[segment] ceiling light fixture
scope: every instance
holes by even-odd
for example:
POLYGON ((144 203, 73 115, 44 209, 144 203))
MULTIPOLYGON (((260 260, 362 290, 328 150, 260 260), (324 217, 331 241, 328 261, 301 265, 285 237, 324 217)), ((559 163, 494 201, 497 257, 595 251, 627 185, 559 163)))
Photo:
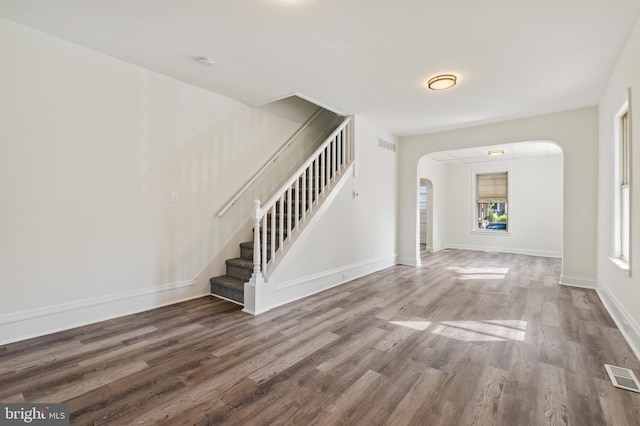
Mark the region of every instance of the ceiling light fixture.
POLYGON ((456 75, 450 74, 441 74, 443 75, 438 75, 428 80, 428 85, 429 89, 434 90, 442 90, 447 89, 452 87, 456 85, 457 79, 456 75))
POLYGON ((209 67, 214 65, 214 63, 212 59, 207 57, 196 57, 196 59, 200 64, 204 66, 209 67))
POLYGON ((501 155, 505 153, 506 152, 502 149, 498 149, 496 150, 490 150, 488 151, 488 155, 491 156, 501 155))

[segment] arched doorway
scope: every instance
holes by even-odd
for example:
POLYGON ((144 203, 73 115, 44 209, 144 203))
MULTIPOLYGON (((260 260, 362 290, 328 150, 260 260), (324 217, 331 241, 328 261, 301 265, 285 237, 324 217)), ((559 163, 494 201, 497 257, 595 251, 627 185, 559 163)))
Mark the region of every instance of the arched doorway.
POLYGON ((420 216, 420 244, 421 252, 424 251, 429 252, 433 250, 433 213, 432 209, 433 197, 433 184, 429 179, 421 178, 420 181, 419 202, 420 216))
POLYGON ((415 240, 421 254, 446 248, 508 252, 563 258, 563 216, 564 158, 563 151, 557 144, 547 141, 530 141, 436 152, 424 155, 417 164, 418 203, 414 204, 418 214, 416 222, 415 240), (481 204, 487 202, 479 189, 482 176, 490 176, 499 172, 508 177, 504 185, 509 197, 501 196, 492 200, 490 205, 506 217, 507 201, 509 205, 509 226, 504 223, 497 223, 495 227, 480 226, 478 210, 481 204), (437 187, 438 197, 433 197, 433 185, 437 187))

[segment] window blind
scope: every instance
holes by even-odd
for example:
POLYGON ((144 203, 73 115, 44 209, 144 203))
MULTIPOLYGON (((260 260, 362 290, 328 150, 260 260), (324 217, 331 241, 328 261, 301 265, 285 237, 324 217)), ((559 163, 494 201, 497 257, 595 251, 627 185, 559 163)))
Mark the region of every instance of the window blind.
POLYGON ((507 202, 507 172, 502 173, 488 174, 477 175, 477 203, 502 202, 507 202))

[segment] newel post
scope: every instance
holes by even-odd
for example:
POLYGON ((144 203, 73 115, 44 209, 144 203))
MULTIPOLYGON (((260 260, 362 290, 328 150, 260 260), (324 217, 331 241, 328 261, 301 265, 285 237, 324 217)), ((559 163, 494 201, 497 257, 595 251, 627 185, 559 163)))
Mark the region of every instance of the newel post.
POLYGON ((264 284, 264 278, 261 272, 261 263, 260 220, 262 216, 262 210, 260 206, 260 200, 255 200, 253 204, 252 214, 251 216, 254 222, 254 229, 253 236, 254 240, 253 249, 253 265, 254 263, 253 273, 251 277, 250 282, 254 284, 264 284))

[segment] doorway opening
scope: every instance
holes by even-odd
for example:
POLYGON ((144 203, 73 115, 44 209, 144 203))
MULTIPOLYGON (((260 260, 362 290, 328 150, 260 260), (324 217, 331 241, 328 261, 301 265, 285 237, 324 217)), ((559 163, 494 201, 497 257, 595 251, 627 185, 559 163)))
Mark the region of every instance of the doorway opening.
POLYGON ((433 251, 433 215, 432 211, 433 195, 433 186, 431 180, 424 178, 420 178, 419 199, 420 229, 420 249, 422 253, 424 251, 429 252, 433 251))
POLYGON ((561 147, 550 141, 529 141, 429 153, 423 156, 418 163, 417 219, 415 236, 420 255, 449 248, 492 252, 515 253, 537 256, 562 258, 564 205, 564 157, 561 147), (505 195, 494 193, 486 195, 488 186, 478 176, 505 176, 505 195), (479 206, 487 204, 486 212, 479 213, 479 206), (508 225, 506 203, 509 202, 508 225), (436 185, 437 197, 433 196, 436 185))

